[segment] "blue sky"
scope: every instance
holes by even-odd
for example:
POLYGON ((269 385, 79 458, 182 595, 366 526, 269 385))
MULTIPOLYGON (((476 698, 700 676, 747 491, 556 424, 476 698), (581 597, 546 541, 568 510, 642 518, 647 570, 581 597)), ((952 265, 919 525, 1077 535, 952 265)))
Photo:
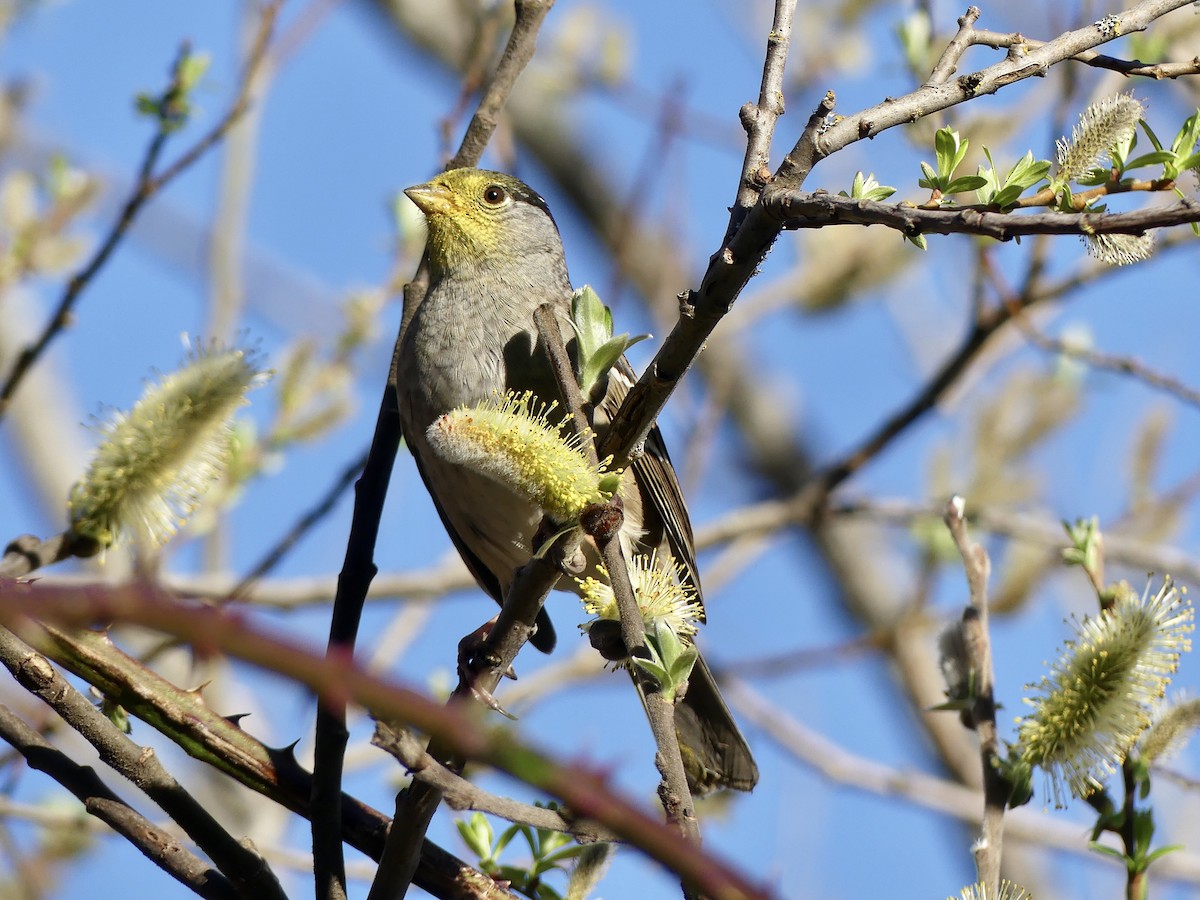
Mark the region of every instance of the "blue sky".
MULTIPOLYGON (((270 355, 303 335, 327 335, 338 326, 338 305, 350 291, 382 285, 393 267, 392 199, 400 188, 423 180, 438 168, 438 122, 457 101, 458 84, 426 57, 392 36, 365 5, 345 2, 332 7, 280 68, 262 112, 248 222, 245 332, 270 355)), ((81 230, 93 241, 105 231, 150 135, 151 125, 134 113, 132 97, 160 86, 181 39, 212 54, 213 66, 197 94, 197 120, 166 153, 169 159, 220 114, 237 79, 238 4, 126 2, 118 4, 51 3, 22 18, 4 39, 0 78, 29 78, 30 96, 18 161, 37 171, 53 150, 102 175, 108 187, 81 230)), ((737 107, 757 94, 768 5, 706 2, 690 6, 613 1, 594 5, 619 26, 632 91, 586 93, 572 109, 573 123, 606 160, 613 191, 625 197, 655 150, 657 105, 672 95, 713 126, 706 141, 675 141, 655 168, 646 207, 670 210, 695 281, 720 240, 741 163, 737 107)), ((784 405, 780 412, 822 463, 838 459, 908 397, 961 336, 968 314, 968 240, 931 238, 927 254, 858 303, 816 316, 781 308, 736 337, 784 405)), ((748 727, 763 774, 759 790, 705 823, 706 845, 791 897, 942 897, 971 880, 970 831, 936 814, 825 781, 748 727)), ((69 388, 53 418, 73 424, 133 402, 152 370, 168 371, 180 361, 179 333, 202 334, 207 319, 206 238, 214 211, 220 156, 203 160, 159 198, 81 301, 76 322, 48 357, 69 388)), ((1172 485, 1193 473, 1197 411, 1116 375, 1091 374, 1077 420, 1033 453, 1037 490, 1022 507, 1050 519, 1118 515, 1130 503, 1122 488, 1136 436, 1151 409, 1170 417, 1156 486, 1172 485)), ((789 532, 730 584, 710 591, 705 646, 714 663, 730 664, 803 648, 831 647, 861 635, 808 537, 789 532)), ((1193 385, 1200 384, 1193 339, 1200 322, 1194 299, 1198 260, 1194 247, 1103 280, 1037 321, 1049 333, 1085 324, 1098 348, 1135 356, 1193 385)), ((867 654, 753 684, 786 712, 856 754, 904 770, 938 771, 933 754, 881 656, 867 654)), ((231 564, 244 571, 368 442, 400 308, 394 297, 381 312, 378 337, 361 354, 354 409, 335 433, 289 452, 276 470, 249 486, 232 519, 231 564)), ((521 734, 566 756, 611 766, 618 784, 651 806, 654 783, 649 736, 622 675, 555 696, 520 718, 521 734)), ((970 417, 1014 370, 1053 366, 1044 355, 1010 339, 981 372, 846 485, 839 497, 931 500, 930 453, 948 446, 962 472, 970 417)), ((789 95, 772 160, 778 161, 827 87, 837 89, 841 111, 850 112, 911 87, 890 32, 905 9, 880 8, 857 40, 800 49, 830 52, 831 66, 789 95), (869 76, 852 70, 869 57, 869 76)), ((1051 581, 1021 613, 995 622, 997 672, 1007 720, 1020 713, 1019 692, 1069 634, 1064 617, 1089 610, 1083 577, 1069 571, 1051 581)), ((401 455, 377 558, 386 571, 427 566, 450 551, 410 460, 401 455)), ((102 842, 51 896, 187 896, 115 838, 102 842)), ((422 686, 452 670, 455 641, 493 612, 473 591, 443 603, 393 674, 422 686)), ((861 167, 916 201, 919 153, 897 129, 822 163, 807 186, 841 190, 861 167)), ((746 471, 744 450, 727 426, 688 494, 699 527, 762 495, 766 486, 746 471)), ((53 533, 62 527, 62 510, 42 502, 23 475, 14 440, 0 431, 0 534, 53 533)), ((555 208, 575 283, 612 284, 612 268, 579 216, 518 149, 518 168, 555 208)), ((312 703, 302 692, 246 673, 262 734, 280 743, 310 735, 312 703)), ((329 575, 341 566, 349 498, 287 558, 279 575, 329 575)), ((677 897, 677 886, 653 864, 623 851, 599 893, 606 897, 677 897)), ((1051 862, 1064 897, 1117 892, 1113 865, 1076 856, 1051 862)), ((1036 94, 1019 87, 979 105, 993 116, 1027 118, 1042 156, 1052 137, 1037 122, 1036 94)), ((700 388, 689 385, 662 423, 679 459, 688 457, 700 388)), ((783 276, 813 245, 805 232, 784 235, 745 299, 783 276)), ((381 761, 351 775, 350 791, 389 811, 395 770, 381 761)), ((1046 36, 1051 28, 1028 3, 985 9, 985 26, 1046 36)), ((326 610, 261 617, 266 624, 323 646, 326 610)), ((1136 83, 1163 134, 1186 115, 1169 86, 1136 83)), ((937 575, 930 614, 949 618, 965 597, 960 569, 951 566, 937 575)), ((628 292, 613 301, 619 331, 658 330, 628 292)), ((56 295, 55 285, 38 282, 2 302, 25 304, 37 323, 56 295)), ((583 5, 561 0, 549 17, 543 48, 581 20, 583 5)), ((554 597, 563 655, 575 648, 573 599, 554 597)), ((398 609, 391 602, 370 607, 363 629, 366 650, 398 609)), ((1055 244, 1052 270, 1072 272, 1085 258, 1074 238, 1055 244)), ((1188 505, 1169 543, 1195 555, 1198 528, 1188 505)), ((444 812, 430 837, 465 856, 444 812)), ((1002 272, 1016 272, 1025 248, 1005 245, 995 255, 1002 272)), ((171 566, 185 572, 199 565, 200 552, 189 545, 171 556, 171 566)), ((886 532, 895 552, 911 556, 915 544, 903 528, 886 532)), ((271 389, 255 394, 249 417, 267 421, 271 389)), ((1200 668, 1186 658, 1177 684, 1196 689, 1200 668)), ((52 786, 26 775, 25 799, 52 794, 52 786)), ((660 334, 631 354, 640 367, 658 345, 660 334)), ((934 3, 944 32, 960 12, 934 3)), ((532 653, 518 664, 523 675, 547 664, 532 653)), ((910 571, 897 573, 897 596, 911 592, 910 571)), ((1086 833, 1087 814, 1071 809, 1063 814, 1086 833)), ((302 875, 291 875, 294 897, 311 890, 302 875)), ((1161 813, 1183 815, 1183 806, 1163 798, 1161 813)), ((879 230, 880 253, 901 239, 879 230)), ((144 725, 133 737, 153 742, 144 725)))

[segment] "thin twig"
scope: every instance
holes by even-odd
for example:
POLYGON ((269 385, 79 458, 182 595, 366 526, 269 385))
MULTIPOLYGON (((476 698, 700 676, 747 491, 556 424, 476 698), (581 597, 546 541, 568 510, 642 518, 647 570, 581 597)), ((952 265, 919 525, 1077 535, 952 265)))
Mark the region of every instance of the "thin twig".
POLYGON ((457 810, 473 810, 488 813, 518 824, 570 834, 582 843, 600 841, 613 842, 617 835, 588 821, 572 817, 564 810, 555 810, 523 803, 487 792, 438 762, 425 750, 424 743, 409 731, 397 728, 378 720, 371 743, 393 756, 416 778, 438 788, 447 804, 457 810))
POLYGON ((989 896, 999 897, 1000 871, 1002 857, 1004 816, 1011 787, 999 773, 999 745, 995 715, 994 680, 988 619, 988 582, 991 566, 986 549, 970 539, 964 514, 965 502, 957 495, 946 504, 943 517, 963 560, 969 589, 969 603, 963 614, 961 628, 967 668, 972 680, 971 706, 968 711, 972 725, 978 736, 984 788, 984 808, 980 838, 974 846, 978 880, 986 886, 989 896))
POLYGON ((476 164, 481 157, 499 121, 499 117, 518 78, 532 58, 536 48, 537 36, 543 21, 554 4, 554 0, 514 0, 515 17, 512 30, 502 55, 465 133, 459 148, 447 168, 454 168, 476 164))
MULTIPOLYGON (((657 749, 656 760, 663 778, 658 793, 668 819, 686 839, 699 846, 700 834, 676 731, 674 706, 663 694, 659 686, 647 679, 633 666, 632 658, 646 658, 645 624, 636 600, 619 538, 621 515, 606 516, 606 527, 594 534, 620 614, 622 638, 630 660, 631 674, 642 696, 657 749)), ((590 434, 581 391, 567 352, 553 305, 544 304, 535 311, 534 319, 541 341, 546 348, 557 383, 579 435, 590 434)), ((599 460, 594 441, 583 440, 581 446, 591 466, 599 468, 599 460)), ((615 504, 609 503, 611 511, 620 509, 615 504)))
POLYGON ((1174 376, 1154 370, 1132 357, 1109 354, 1062 339, 1049 336, 1038 330, 1023 315, 1014 318, 1014 325, 1031 343, 1048 352, 1058 354, 1079 362, 1091 368, 1130 376, 1149 387, 1167 394, 1182 402, 1200 408, 1200 391, 1185 384, 1174 376))
POLYGON ((725 237, 726 243, 737 229, 748 210, 758 202, 763 187, 770 178, 770 149, 777 121, 784 113, 784 74, 789 51, 796 0, 776 0, 772 26, 768 36, 758 103, 747 103, 740 110, 741 123, 747 134, 747 140, 741 177, 738 186, 736 202, 732 210, 725 237))
POLYGON ((51 341, 68 326, 76 303, 115 250, 146 203, 221 140, 247 108, 256 72, 264 60, 281 0, 274 0, 263 8, 258 33, 242 77, 237 97, 222 119, 174 163, 158 174, 153 174, 172 128, 168 122, 161 122, 144 155, 134 189, 105 238, 87 263, 68 282, 50 319, 35 342, 20 353, 0 391, 0 420, 4 415, 15 392, 26 374, 39 359, 51 341))
POLYGON ((368 451, 348 465, 326 492, 250 570, 225 599, 232 602, 246 599, 259 581, 274 569, 309 530, 330 514, 345 492, 365 468, 369 455, 368 451))
POLYGON ((104 822, 164 871, 199 896, 208 900, 234 900, 240 896, 226 877, 212 868, 211 864, 189 851, 167 832, 148 821, 109 789, 91 767, 80 765, 48 742, 7 707, 0 706, 0 738, 22 755, 33 769, 43 772, 78 798, 89 814, 104 822))

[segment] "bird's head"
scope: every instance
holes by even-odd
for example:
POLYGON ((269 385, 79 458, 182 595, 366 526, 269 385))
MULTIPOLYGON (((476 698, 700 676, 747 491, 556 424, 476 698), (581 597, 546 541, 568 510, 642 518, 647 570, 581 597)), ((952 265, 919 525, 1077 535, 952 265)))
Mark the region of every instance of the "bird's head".
POLYGON ((428 223, 428 248, 431 267, 435 275, 485 268, 501 267, 526 260, 531 255, 547 254, 561 260, 562 248, 557 229, 545 201, 523 182, 507 174, 472 168, 461 168, 444 172, 428 182, 408 188, 404 192, 425 215, 428 223))

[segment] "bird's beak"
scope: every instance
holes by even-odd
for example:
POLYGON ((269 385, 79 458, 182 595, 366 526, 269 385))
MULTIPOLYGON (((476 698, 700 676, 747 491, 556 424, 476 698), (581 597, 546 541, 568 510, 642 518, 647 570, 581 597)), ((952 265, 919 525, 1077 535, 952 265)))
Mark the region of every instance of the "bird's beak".
POLYGON ((407 188, 403 191, 415 205, 427 216, 438 214, 449 214, 453 208, 453 194, 446 186, 432 182, 407 188))

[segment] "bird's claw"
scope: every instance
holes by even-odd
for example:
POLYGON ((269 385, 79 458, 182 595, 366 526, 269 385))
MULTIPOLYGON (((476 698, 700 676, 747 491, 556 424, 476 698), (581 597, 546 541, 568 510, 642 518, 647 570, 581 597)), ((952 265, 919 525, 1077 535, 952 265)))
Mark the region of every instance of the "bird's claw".
MULTIPOLYGON (((488 662, 479 658, 478 651, 482 649, 496 621, 496 617, 493 618, 462 638, 458 644, 457 671, 460 681, 468 687, 473 698, 487 708, 499 713, 509 719, 516 720, 516 717, 506 711, 490 691, 479 685, 479 675, 482 668, 490 666, 488 662)), ((516 680, 517 676, 511 664, 501 675, 516 680)))

